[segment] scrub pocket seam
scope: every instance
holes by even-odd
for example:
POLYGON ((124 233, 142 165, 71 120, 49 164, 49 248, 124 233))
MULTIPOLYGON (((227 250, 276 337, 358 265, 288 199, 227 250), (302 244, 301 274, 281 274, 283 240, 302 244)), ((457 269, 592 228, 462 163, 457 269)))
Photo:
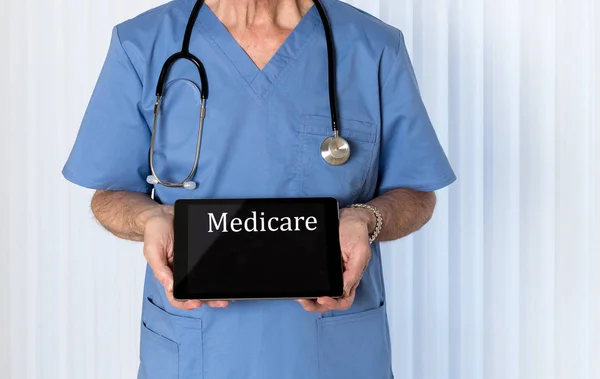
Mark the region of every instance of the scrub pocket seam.
POLYGON ((161 343, 161 346, 167 347, 167 343, 173 343, 176 347, 175 352, 177 371, 177 378, 185 378, 186 372, 181 372, 182 367, 188 367, 187 369, 199 378, 206 378, 206 366, 204 363, 204 350, 203 346, 204 336, 203 322, 202 318, 188 317, 171 313, 161 307, 154 302, 150 296, 145 296, 144 301, 142 319, 142 327, 147 330, 146 336, 150 337, 156 343, 161 343), (189 365, 185 366, 181 366, 182 358, 186 362, 195 351, 199 355, 199 360, 195 361, 194 368, 189 369, 189 365), (159 330, 164 329, 165 335, 159 330), (192 336, 196 336, 196 341, 192 336), (163 338, 162 342, 158 339, 163 338), (155 323, 156 328, 152 326, 155 323))
MULTIPOLYGON (((164 350, 162 357, 162 363, 168 363, 160 367, 165 368, 171 366, 168 370, 168 376, 174 379, 179 377, 179 344, 172 340, 148 327, 146 323, 142 320, 141 325, 141 333, 140 338, 143 342, 144 338, 148 338, 152 344, 156 344, 164 350)), ((151 370, 153 362, 149 354, 151 354, 147 349, 152 348, 147 345, 149 341, 145 341, 146 345, 140 346, 140 365, 144 365, 145 369, 148 369, 148 363, 151 370)))
POLYGON ((296 161, 296 169, 297 177, 296 175, 297 188, 299 188, 297 196, 301 196, 304 192, 304 172, 303 165, 304 161, 303 160, 304 152, 306 144, 306 134, 304 130, 299 133, 300 138, 297 144, 298 148, 298 153, 296 161))
MULTIPOLYGON (((371 171, 373 167, 373 159, 375 155, 375 149, 376 151, 375 145, 371 150, 371 154, 370 154, 368 166, 362 181, 361 187, 361 191, 360 191, 358 196, 353 200, 353 203, 359 201, 360 197, 362 196, 360 195, 365 196, 365 188, 367 180, 371 171)), ((374 143, 375 144, 376 140, 374 143)))
MULTIPOLYGON (((373 122, 344 117, 340 119, 340 126, 341 136, 345 138, 350 142, 351 148, 350 162, 357 157, 352 154, 352 147, 358 145, 363 151, 360 165, 354 168, 360 170, 360 176, 356 178, 356 185, 357 187, 347 199, 351 203, 356 202, 364 193, 367 180, 372 168, 375 152, 377 140, 377 124, 373 122)), ((331 123, 331 117, 323 115, 305 113, 301 115, 303 121, 301 130, 296 133, 302 138, 302 143, 299 156, 299 166, 300 194, 305 195, 308 193, 306 188, 305 171, 310 169, 307 159, 308 154, 319 154, 318 150, 307 152, 306 147, 309 135, 313 137, 317 136, 325 138, 332 136, 331 123)), ((320 157, 317 165, 327 165, 320 157)))
POLYGON ((146 297, 149 306, 152 310, 149 312, 154 312, 160 315, 160 317, 166 318, 170 318, 174 323, 190 328, 195 329, 201 329, 202 318, 186 317, 171 313, 163 309, 156 304, 154 302, 150 297, 146 297))
POLYGON ((385 327, 386 317, 385 302, 382 301, 376 308, 349 314, 345 314, 317 319, 318 369, 318 379, 337 379, 341 378, 354 379, 363 379, 369 377, 366 373, 371 373, 370 379, 391 379, 391 357, 385 336, 385 327))
POLYGON ((145 330, 149 332, 153 339, 157 341, 161 341, 159 342, 164 345, 171 344, 169 345, 174 345, 178 352, 179 348, 177 342, 172 340, 169 338, 155 331, 149 327, 147 326, 146 322, 142 321, 142 326, 145 330))
POLYGON ((370 309, 349 314, 344 314, 335 316, 319 318, 317 321, 320 327, 325 327, 350 323, 361 321, 366 318, 375 317, 377 313, 381 312, 385 304, 381 303, 380 305, 375 308, 370 309))
MULTIPOLYGON (((376 140, 376 129, 377 125, 375 123, 351 118, 343 118, 339 118, 340 123, 339 128, 341 137, 342 137, 361 142, 374 144, 376 140), (362 130, 352 127, 345 128, 345 125, 355 125, 360 124, 364 126, 369 131, 362 130)), ((332 117, 314 114, 303 114, 302 117, 304 119, 303 128, 303 132, 308 135, 313 135, 332 136, 333 134, 331 127, 331 118, 332 117), (315 127, 311 128, 309 124, 309 120, 321 120, 320 122, 326 121, 326 127, 315 127)))

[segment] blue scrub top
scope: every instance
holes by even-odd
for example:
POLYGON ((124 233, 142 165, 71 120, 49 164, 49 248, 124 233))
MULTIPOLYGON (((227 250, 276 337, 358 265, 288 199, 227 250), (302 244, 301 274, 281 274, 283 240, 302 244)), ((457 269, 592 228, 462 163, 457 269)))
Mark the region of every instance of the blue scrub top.
MULTIPOLYGON (((333 196, 343 205, 365 201, 396 187, 430 192, 448 185, 456 179, 433 128, 422 101, 401 32, 371 16, 337 0, 322 0, 332 25, 337 55, 337 85, 341 135, 351 143, 352 156, 344 166, 328 166, 320 157, 320 144, 332 134, 327 83, 326 39, 316 7, 311 8, 265 68, 260 71, 208 7, 203 6, 193 32, 190 51, 203 61, 208 75, 209 95, 195 190, 155 187, 156 195, 167 205, 180 198, 281 197, 333 196)), ((163 289, 148 268, 146 275, 143 300, 139 379, 201 378, 210 379, 392 379, 388 324, 379 244, 373 244, 373 256, 358 288, 352 309, 323 314, 306 312, 296 301, 238 301, 221 310, 204 307, 191 311, 175 310, 167 301, 163 289)), ((150 172, 148 157, 157 79, 164 61, 179 50, 194 0, 175 0, 114 27, 109 51, 63 175, 75 184, 94 189, 150 192, 152 187, 145 182, 150 172)), ((200 105, 198 72, 190 62, 179 62, 171 70, 164 98, 155 151, 155 166, 161 179, 178 182, 188 175, 194 156, 200 105)))

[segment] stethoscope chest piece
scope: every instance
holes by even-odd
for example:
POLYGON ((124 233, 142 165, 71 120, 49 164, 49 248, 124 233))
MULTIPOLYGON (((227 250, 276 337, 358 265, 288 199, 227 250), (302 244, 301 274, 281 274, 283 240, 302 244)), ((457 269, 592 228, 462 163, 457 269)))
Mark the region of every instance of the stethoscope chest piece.
POLYGON ((349 143, 345 139, 341 137, 336 133, 336 135, 326 138, 321 145, 321 154, 324 160, 329 164, 334 166, 338 166, 342 165, 348 161, 350 156, 350 147, 349 143))

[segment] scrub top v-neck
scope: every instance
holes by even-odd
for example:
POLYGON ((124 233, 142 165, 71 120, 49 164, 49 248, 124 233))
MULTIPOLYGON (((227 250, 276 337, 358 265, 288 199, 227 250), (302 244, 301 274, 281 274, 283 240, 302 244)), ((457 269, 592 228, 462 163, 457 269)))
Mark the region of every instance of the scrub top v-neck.
POLYGON ((217 53, 222 54, 226 61, 230 63, 237 72, 239 77, 261 98, 268 92, 270 87, 277 81, 278 76, 289 69, 293 69, 293 65, 306 46, 311 42, 313 34, 318 31, 317 27, 320 23, 318 12, 314 6, 309 9, 268 62, 263 69, 259 69, 241 46, 208 6, 204 5, 201 9, 196 27, 197 31, 205 36, 213 46, 217 53))
MULTIPOLYGON (((339 0, 321 0, 330 18, 336 48, 337 94, 339 103, 340 135, 351 143, 352 156, 343 166, 329 166, 320 156, 320 145, 332 132, 328 97, 326 44, 322 25, 315 7, 311 8, 261 72, 209 8, 202 8, 191 39, 190 51, 204 62, 210 87, 197 172, 193 179, 199 185, 194 190, 157 186, 154 193, 166 205, 182 198, 224 198, 329 196, 337 198, 341 206, 367 201, 396 187, 430 192, 451 184, 456 178, 424 107, 401 32, 339 0)), ((146 273, 142 305, 139 379, 201 378, 208 379, 391 379, 391 353, 379 243, 372 244, 372 257, 357 290, 354 303, 348 311, 332 311, 325 314, 307 312, 294 300, 268 301, 236 301, 224 309, 200 308, 189 312, 173 308, 166 299, 164 290, 148 267, 146 273)), ((163 64, 169 56, 179 50, 194 0, 175 0, 114 27, 108 54, 63 173, 68 180, 87 188, 151 193, 152 187, 145 181, 150 172, 148 159, 156 84, 163 64)), ((155 149, 155 170, 164 181, 179 180, 188 174, 193 162, 200 106, 198 71, 189 63, 175 63, 168 77, 155 149)))

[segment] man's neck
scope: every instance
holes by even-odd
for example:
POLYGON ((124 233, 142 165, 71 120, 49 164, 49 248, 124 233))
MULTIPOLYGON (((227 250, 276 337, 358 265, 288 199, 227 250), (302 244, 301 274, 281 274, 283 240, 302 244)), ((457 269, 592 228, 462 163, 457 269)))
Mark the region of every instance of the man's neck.
POLYGON ((289 30, 293 29, 304 15, 313 5, 313 0, 206 0, 205 5, 210 7, 219 19, 230 29, 245 30, 260 29, 265 27, 274 26, 285 30, 289 30))

